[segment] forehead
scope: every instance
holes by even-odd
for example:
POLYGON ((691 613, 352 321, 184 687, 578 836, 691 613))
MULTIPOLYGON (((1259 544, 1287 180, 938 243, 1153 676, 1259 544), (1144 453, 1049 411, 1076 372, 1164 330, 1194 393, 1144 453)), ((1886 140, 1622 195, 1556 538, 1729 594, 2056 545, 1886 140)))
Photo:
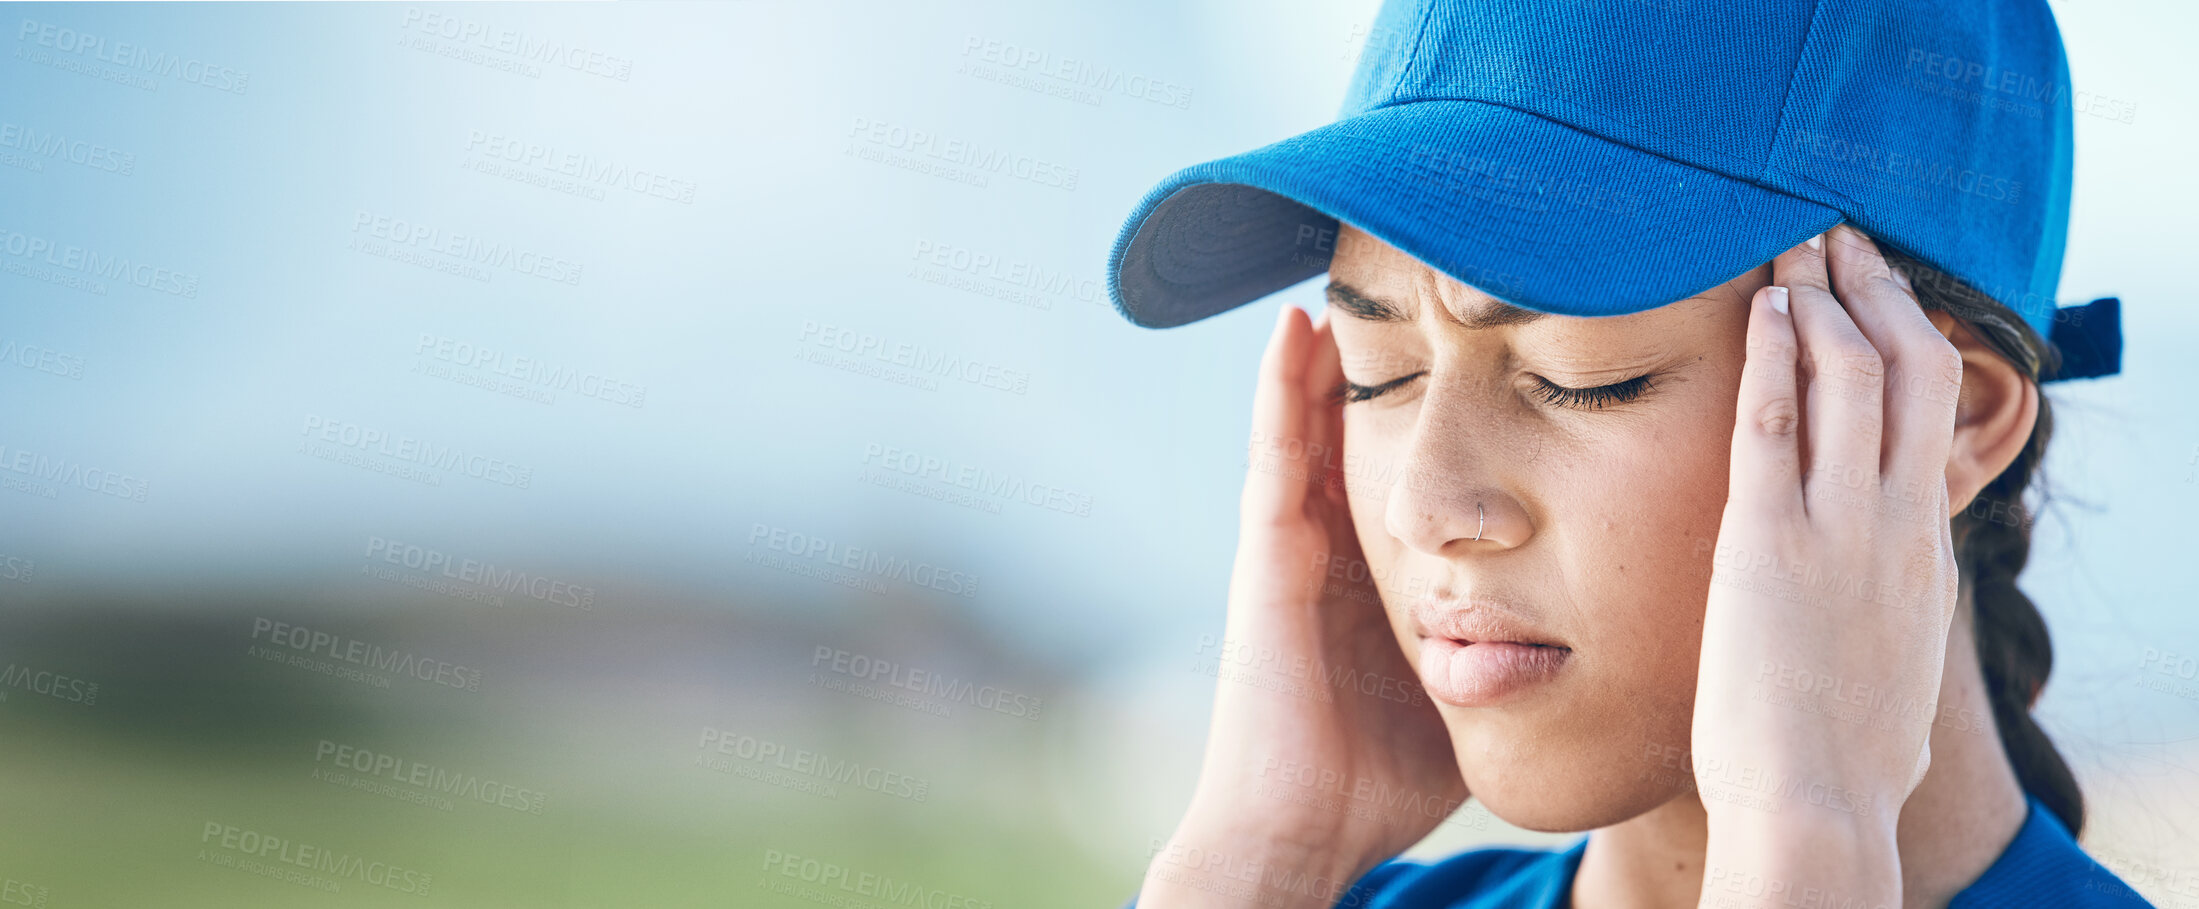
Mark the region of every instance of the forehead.
POLYGON ((1456 320, 1474 329, 1532 323, 1546 314, 1514 306, 1449 276, 1372 235, 1345 224, 1340 224, 1330 265, 1329 303, 1331 307, 1349 316, 1373 322, 1402 322, 1415 320, 1424 301, 1447 309, 1456 320))
POLYGON ((1340 222, 1330 265, 1332 287, 1339 284, 1361 296, 1386 301, 1408 318, 1417 318, 1422 301, 1435 303, 1467 327, 1482 328, 1540 322, 1544 326, 1604 326, 1622 323, 1637 326, 1651 322, 1722 315, 1736 309, 1745 322, 1749 295, 1772 279, 1768 263, 1683 300, 1629 314, 1586 317, 1547 314, 1514 306, 1424 263, 1367 232, 1340 222))
POLYGON ((1370 283, 1377 277, 1410 280, 1424 276, 1450 280, 1439 272, 1369 233, 1340 222, 1336 233, 1330 267, 1331 273, 1357 283, 1370 283))

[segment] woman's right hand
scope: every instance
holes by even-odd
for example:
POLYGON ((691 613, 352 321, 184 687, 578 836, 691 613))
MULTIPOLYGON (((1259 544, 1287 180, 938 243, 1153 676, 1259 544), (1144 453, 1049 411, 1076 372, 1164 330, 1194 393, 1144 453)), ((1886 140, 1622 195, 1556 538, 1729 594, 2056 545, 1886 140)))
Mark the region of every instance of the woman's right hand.
POLYGON ((1425 837, 1468 797, 1446 730, 1408 663, 1389 624, 1354 532, 1343 487, 1342 404, 1332 396, 1343 375, 1330 326, 1286 305, 1262 361, 1223 643, 1201 651, 1219 659, 1218 681, 1205 756, 1192 804, 1169 842, 1155 853, 1138 902, 1141 908, 1331 905, 1362 873, 1425 837))

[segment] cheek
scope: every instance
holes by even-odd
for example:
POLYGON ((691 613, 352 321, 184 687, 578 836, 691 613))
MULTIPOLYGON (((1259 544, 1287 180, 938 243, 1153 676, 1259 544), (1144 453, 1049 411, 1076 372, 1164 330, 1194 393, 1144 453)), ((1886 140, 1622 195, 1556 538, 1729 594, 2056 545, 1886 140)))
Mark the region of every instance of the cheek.
POLYGON ((1347 410, 1344 421, 1344 479, 1349 510, 1357 537, 1370 566, 1384 568, 1397 557, 1395 547, 1402 545, 1387 533, 1384 514, 1391 489, 1402 473, 1401 461, 1391 445, 1396 432, 1363 414, 1347 410))
POLYGON ((1713 550, 1726 498, 1734 400, 1729 388, 1719 385, 1671 405, 1609 444, 1595 445, 1569 466, 1567 481, 1547 487, 1558 499, 1547 504, 1553 523, 1549 530, 1560 538, 1575 601, 1589 614, 1578 617, 1592 648, 1634 681, 1625 687, 1677 709, 1692 691, 1713 550))
MULTIPOLYGON (((1606 452, 1557 489, 1565 500, 1551 503, 1555 512, 1577 516, 1550 530, 1566 539, 1570 562, 1584 585, 1594 589, 1581 602, 1625 610, 1626 631, 1636 640, 1684 632, 1699 625, 1710 560, 1725 499, 1728 436, 1675 432, 1681 427, 1668 427, 1654 440, 1606 452)), ((1597 617, 1597 623, 1610 628, 1612 617, 1597 617)))
MULTIPOLYGON (((1402 572, 1399 566, 1407 564, 1404 544, 1388 532, 1385 516, 1390 494, 1402 475, 1402 458, 1395 448, 1395 440, 1401 436, 1394 427, 1382 424, 1379 416, 1345 412, 1344 477, 1348 506, 1356 538, 1385 604, 1399 602, 1399 597, 1425 591, 1427 579, 1402 572)), ((1408 662, 1417 661, 1417 649, 1406 647, 1408 662)), ((1393 626, 1397 625, 1398 613, 1391 611, 1393 626)))
POLYGON ((1731 416, 1723 411, 1700 406, 1686 413, 1668 414, 1619 443, 1598 446, 1575 469, 1569 481, 1553 487, 1552 513, 1583 516, 1587 522, 1557 519, 1558 526, 1588 524, 1582 531, 1601 538, 1594 547, 1605 556, 1592 562, 1643 580, 1654 580, 1683 562, 1707 561, 1727 496, 1731 416))

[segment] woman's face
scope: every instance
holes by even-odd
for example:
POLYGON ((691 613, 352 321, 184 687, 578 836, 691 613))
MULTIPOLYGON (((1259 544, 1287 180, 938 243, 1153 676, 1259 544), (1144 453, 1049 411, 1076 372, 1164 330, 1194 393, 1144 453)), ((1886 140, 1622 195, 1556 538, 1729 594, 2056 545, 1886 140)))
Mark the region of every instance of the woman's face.
POLYGON ((1691 790, 1688 744, 1702 619, 1722 509, 1750 295, 1770 278, 1762 267, 1703 295, 1632 315, 1594 318, 1541 315, 1507 306, 1348 226, 1331 264, 1330 317, 1351 393, 1345 405, 1345 480, 1356 530, 1399 642, 1440 710, 1471 794, 1509 822, 1539 830, 1585 830, 1623 821, 1691 790))

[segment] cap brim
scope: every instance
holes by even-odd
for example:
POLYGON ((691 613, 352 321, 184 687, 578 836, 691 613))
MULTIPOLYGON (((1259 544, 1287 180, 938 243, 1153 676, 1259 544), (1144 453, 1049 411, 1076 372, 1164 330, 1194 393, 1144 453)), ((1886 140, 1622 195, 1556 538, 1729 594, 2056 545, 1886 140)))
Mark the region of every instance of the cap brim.
POLYGON ((1535 310, 1575 316, 1619 315, 1683 300, 1730 280, 1843 220, 1835 209, 1635 149, 1539 116, 1494 104, 1470 101, 1420 101, 1371 110, 1254 151, 1181 170, 1148 194, 1122 229, 1109 258, 1108 287, 1117 308, 1137 325, 1157 328, 1181 325, 1240 306, 1324 272, 1334 248, 1339 219, 1498 299, 1535 310))

